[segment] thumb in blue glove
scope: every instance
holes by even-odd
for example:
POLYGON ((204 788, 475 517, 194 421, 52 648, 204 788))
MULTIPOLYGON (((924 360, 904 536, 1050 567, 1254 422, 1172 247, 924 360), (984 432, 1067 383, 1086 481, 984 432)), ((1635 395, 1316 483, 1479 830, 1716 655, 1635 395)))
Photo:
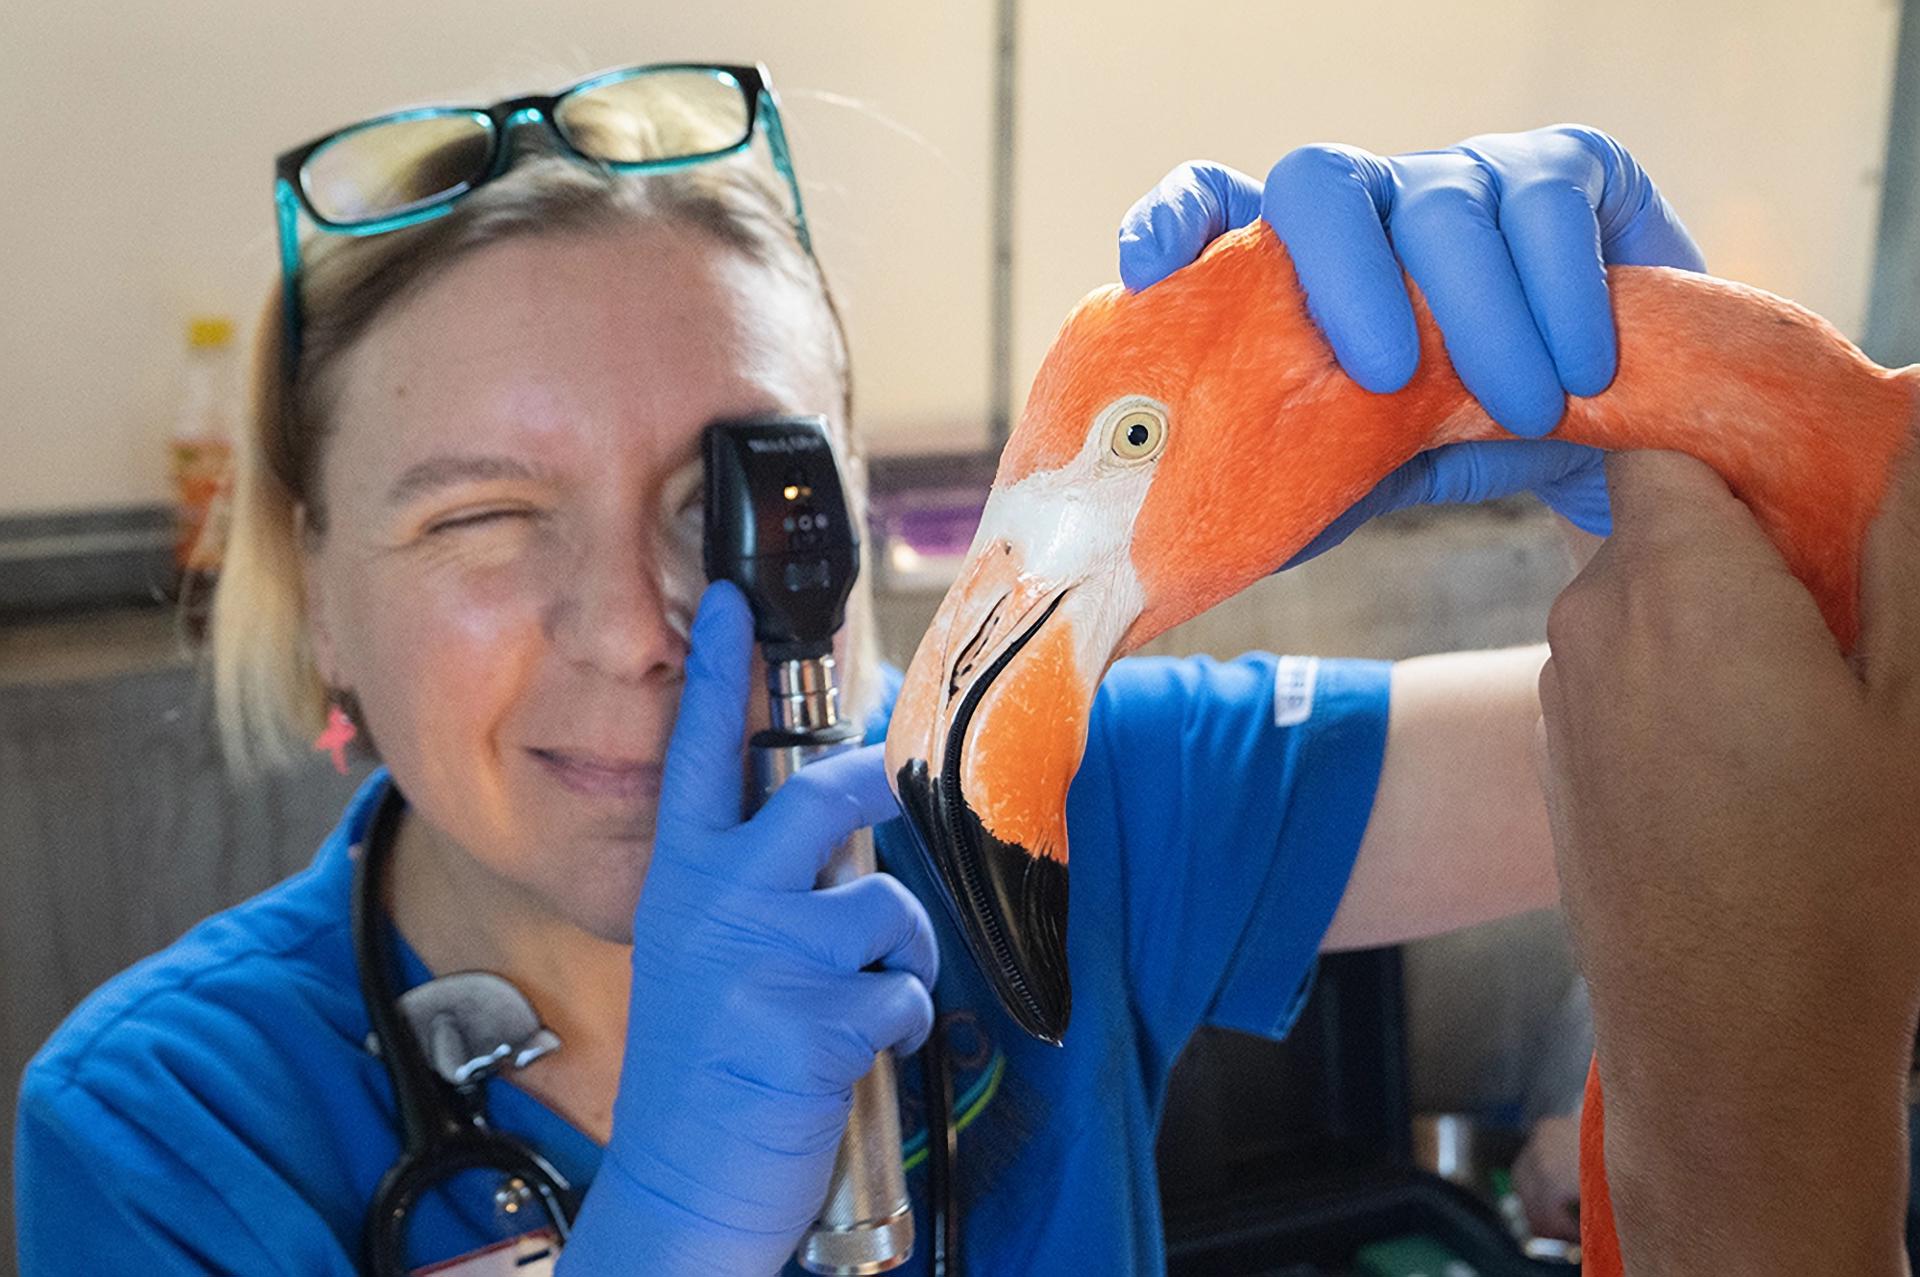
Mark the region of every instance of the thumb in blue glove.
MULTIPOLYGON (((1652 264, 1704 269, 1698 249, 1644 171, 1617 142, 1594 129, 1567 124, 1526 133, 1485 135, 1442 150, 1385 158, 1345 146, 1303 146, 1276 163, 1264 185, 1221 165, 1201 162, 1178 167, 1128 213, 1120 232, 1121 277, 1129 288, 1144 288, 1194 259, 1212 238, 1263 215, 1289 249, 1313 314, 1346 372, 1368 390, 1386 394, 1403 386, 1417 367, 1418 342, 1405 275, 1421 287, 1460 379, 1498 424, 1529 440, 1550 432, 1564 410, 1565 394, 1596 395, 1613 379, 1617 351, 1604 270, 1607 264, 1652 264)), ((1410 504, 1488 499, 1530 489, 1579 528, 1604 535, 1609 528, 1603 469, 1593 451, 1560 444, 1551 449, 1502 442, 1457 444, 1425 454, 1389 478, 1296 558, 1296 564, 1332 546, 1368 517, 1410 504)))
POLYGON ((897 816, 878 745, 838 755, 801 770, 751 820, 740 820, 753 626, 738 589, 721 582, 706 590, 693 626, 684 690, 665 765, 652 859, 635 917, 633 974, 626 1047, 610 1142, 559 1269, 563 1274, 771 1274, 780 1269, 823 1202, 855 1086, 881 1050, 914 1050, 930 1031, 938 952, 925 908, 894 878, 880 873, 817 892, 812 884, 838 845, 859 828, 897 816))

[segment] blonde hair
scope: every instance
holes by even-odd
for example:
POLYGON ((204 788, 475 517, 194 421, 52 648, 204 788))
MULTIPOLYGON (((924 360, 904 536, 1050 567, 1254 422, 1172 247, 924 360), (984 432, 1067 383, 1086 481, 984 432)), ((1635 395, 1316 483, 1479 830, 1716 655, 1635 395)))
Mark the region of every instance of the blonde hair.
MULTIPOLYGON (((866 466, 852 423, 851 380, 843 324, 823 272, 797 238, 781 187, 746 154, 671 172, 625 176, 567 155, 528 156, 434 221, 368 238, 318 234, 302 247, 300 350, 292 379, 283 371, 286 334, 279 285, 268 297, 256 338, 252 412, 236 443, 230 519, 211 623, 213 682, 220 733, 230 763, 243 770, 288 761, 321 727, 333 694, 320 677, 309 642, 301 538, 325 535, 328 513, 320 483, 342 359, 389 307, 409 297, 473 251, 510 238, 589 232, 639 224, 674 224, 694 228, 754 261, 817 291, 827 348, 842 387, 845 436, 837 441, 857 528, 866 518, 866 466)), ((849 605, 850 649, 842 702, 858 722, 874 705, 873 669, 877 656, 869 572, 865 572, 849 605)))

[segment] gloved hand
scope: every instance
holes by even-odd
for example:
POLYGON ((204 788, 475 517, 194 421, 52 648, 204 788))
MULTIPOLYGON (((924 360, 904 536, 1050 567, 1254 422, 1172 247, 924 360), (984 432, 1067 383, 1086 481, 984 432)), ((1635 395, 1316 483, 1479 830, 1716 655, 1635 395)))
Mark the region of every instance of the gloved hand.
POLYGON ((614 1273, 754 1275, 778 1272, 823 1202, 856 1082, 883 1049, 915 1049, 931 1028, 937 945, 926 910, 895 878, 878 873, 832 889, 810 890, 832 850, 854 830, 898 815, 877 745, 820 761, 792 777, 752 819, 741 822, 742 763, 752 639, 749 608, 736 588, 723 582, 707 589, 693 624, 685 684, 666 762, 652 859, 634 921, 633 979, 626 1047, 610 1141, 558 1270, 569 1277, 614 1273))
MULTIPOLYGON (((1129 289, 1143 289, 1193 260, 1213 237, 1264 215, 1289 250, 1313 314, 1346 372, 1368 390, 1387 394, 1407 384, 1418 362, 1417 332, 1401 268, 1418 284, 1442 333, 1450 359, 1466 387, 1498 424, 1530 441, 1550 432, 1563 412, 1566 393, 1593 396, 1610 384, 1616 365, 1615 334, 1604 272, 1605 264, 1667 265, 1702 271, 1704 260, 1680 221, 1630 154, 1609 136, 1587 127, 1564 125, 1523 133, 1482 135, 1445 149, 1384 158, 1347 146, 1317 145, 1295 149, 1272 168, 1264 185, 1225 166, 1197 161, 1178 167, 1127 213, 1120 230, 1120 272, 1129 289)), ((1291 561, 1297 564, 1331 547, 1372 516, 1409 505, 1486 500, 1529 489, 1581 529, 1604 535, 1610 528, 1604 473, 1596 450, 1553 441, 1454 444, 1422 454, 1389 477, 1291 561)))

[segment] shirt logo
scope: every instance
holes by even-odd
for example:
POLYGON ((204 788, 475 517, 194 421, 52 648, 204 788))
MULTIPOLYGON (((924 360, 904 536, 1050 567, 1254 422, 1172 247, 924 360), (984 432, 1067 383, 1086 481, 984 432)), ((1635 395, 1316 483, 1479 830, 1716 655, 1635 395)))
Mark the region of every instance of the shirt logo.
POLYGON ((1274 726, 1291 727, 1305 723, 1311 716, 1319 666, 1318 657, 1283 656, 1275 663, 1274 726))

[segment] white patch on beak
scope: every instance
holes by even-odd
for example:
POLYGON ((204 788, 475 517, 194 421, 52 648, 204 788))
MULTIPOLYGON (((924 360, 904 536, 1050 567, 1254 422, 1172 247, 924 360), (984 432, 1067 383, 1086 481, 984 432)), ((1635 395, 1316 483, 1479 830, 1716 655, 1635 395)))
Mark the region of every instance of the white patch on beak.
POLYGON ((1157 468, 1157 456, 1140 461, 1122 460, 1110 447, 1114 426, 1129 413, 1148 407, 1167 419, 1166 406, 1144 396, 1124 396, 1096 415, 1082 449, 1064 466, 1030 475, 990 495, 968 555, 970 561, 995 542, 1006 541, 1017 550, 1023 577, 1050 591, 1072 587, 1062 608, 1073 621, 1077 668, 1090 682, 1099 677, 1121 636, 1144 607, 1145 596, 1131 557, 1134 525, 1157 468))

